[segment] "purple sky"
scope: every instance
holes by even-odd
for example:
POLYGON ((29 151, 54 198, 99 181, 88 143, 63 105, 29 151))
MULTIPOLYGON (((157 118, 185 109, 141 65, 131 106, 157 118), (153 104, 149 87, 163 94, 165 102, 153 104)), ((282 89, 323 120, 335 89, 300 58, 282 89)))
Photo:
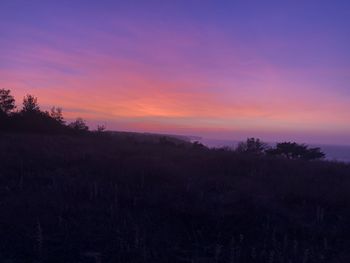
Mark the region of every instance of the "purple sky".
POLYGON ((283 140, 295 140, 300 142, 350 144, 350 1, 177 1, 92 1, 84 0, 38 1, 0 0, 0 88, 10 89, 19 101, 27 92, 37 96, 42 107, 62 106, 68 120, 80 115, 92 124, 105 123, 109 129, 187 134, 226 139, 242 139, 253 136, 270 141, 283 140))

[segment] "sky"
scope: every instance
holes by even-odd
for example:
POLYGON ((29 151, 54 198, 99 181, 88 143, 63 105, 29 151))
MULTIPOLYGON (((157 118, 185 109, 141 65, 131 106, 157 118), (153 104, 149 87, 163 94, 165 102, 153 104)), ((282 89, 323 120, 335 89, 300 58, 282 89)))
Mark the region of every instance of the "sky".
POLYGON ((81 116, 93 127, 98 124, 105 124, 109 130, 118 130, 193 135, 211 138, 240 140, 249 137, 257 137, 267 141, 290 140, 307 143, 350 144, 350 1, 296 0, 291 1, 177 0, 118 1, 106 0, 0 0, 0 88, 11 89, 19 106, 24 95, 33 94, 43 109, 48 109, 52 106, 61 106, 67 121, 81 116))

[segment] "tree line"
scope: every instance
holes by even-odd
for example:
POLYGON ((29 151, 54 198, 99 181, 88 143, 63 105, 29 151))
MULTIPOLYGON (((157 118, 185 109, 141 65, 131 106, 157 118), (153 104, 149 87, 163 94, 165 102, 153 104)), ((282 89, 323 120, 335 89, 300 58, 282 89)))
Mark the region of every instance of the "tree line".
MULTIPOLYGON (((52 107, 50 111, 42 111, 38 103, 37 97, 29 94, 24 97, 22 103, 22 107, 18 110, 15 99, 12 95, 10 90, 0 89, 0 131, 27 132, 61 133, 84 133, 89 131, 89 128, 86 123, 82 118, 78 118, 74 121, 69 123, 65 121, 60 107, 52 107)), ((99 131, 105 130, 103 126, 99 126, 99 131)))
POLYGON ((321 159, 325 158, 325 154, 321 150, 319 147, 310 148, 308 145, 303 144, 299 144, 295 142, 283 142, 277 143, 274 147, 270 147, 267 143, 262 142, 260 139, 254 138, 249 138, 244 142, 239 143, 236 149, 236 151, 241 153, 255 155, 263 155, 281 157, 289 159, 300 160, 314 160, 321 159))
MULTIPOLYGON (((61 107, 52 107, 50 111, 41 111, 37 98, 32 95, 26 95, 23 100, 21 109, 17 109, 14 98, 11 94, 11 90, 0 89, 0 131, 31 132, 58 133, 85 133, 89 132, 89 128, 82 118, 78 118, 74 121, 67 124, 64 119, 61 107)), ((259 139, 253 138, 248 138, 245 142, 241 142, 235 150, 238 153, 263 156, 264 155, 282 157, 289 159, 314 160, 324 158, 325 154, 318 147, 312 148, 304 144, 300 144, 293 142, 285 142, 277 143, 275 147, 271 147, 259 139)), ((195 141, 192 147, 199 148, 206 148, 205 146, 195 141)), ((101 132, 105 130, 105 126, 98 126, 97 132, 101 132)), ((162 140, 159 142, 165 144, 162 140)))

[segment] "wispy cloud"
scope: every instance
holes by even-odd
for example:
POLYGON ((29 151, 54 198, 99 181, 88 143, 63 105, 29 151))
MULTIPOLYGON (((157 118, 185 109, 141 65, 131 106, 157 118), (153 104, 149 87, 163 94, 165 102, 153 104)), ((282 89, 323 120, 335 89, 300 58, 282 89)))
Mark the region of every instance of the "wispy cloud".
MULTIPOLYGON (((169 23, 155 25, 151 23, 131 22, 127 19, 109 17, 103 27, 95 23, 86 28, 78 24, 71 26, 71 21, 53 20, 51 26, 55 29, 52 33, 49 28, 39 28, 31 26, 17 26, 12 28, 18 33, 0 41, 0 85, 12 89, 18 99, 27 93, 34 93, 45 107, 52 105, 58 105, 66 109, 67 117, 72 118, 77 114, 92 121, 105 120, 114 128, 123 123, 124 127, 158 131, 171 129, 175 131, 208 131, 218 134, 222 131, 227 135, 229 131, 272 132, 307 132, 312 130, 333 133, 341 131, 350 131, 350 97, 346 87, 346 82, 349 78, 349 68, 342 65, 330 68, 322 64, 308 69, 306 65, 294 66, 284 65, 260 52, 251 42, 246 45, 223 29, 210 25, 205 28, 193 24, 186 28, 173 26, 169 28, 169 23)), ((282 45, 271 40, 271 46, 282 45)))

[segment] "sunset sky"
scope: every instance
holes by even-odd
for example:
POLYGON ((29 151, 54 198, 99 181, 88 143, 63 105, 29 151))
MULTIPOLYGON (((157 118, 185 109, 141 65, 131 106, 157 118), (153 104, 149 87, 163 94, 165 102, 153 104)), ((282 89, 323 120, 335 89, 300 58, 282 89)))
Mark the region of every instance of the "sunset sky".
POLYGON ((350 144, 350 1, 294 1, 174 0, 145 1, 79 0, 0 0, 0 88, 11 89, 19 104, 26 93, 36 95, 43 110, 53 106, 62 106, 65 117, 69 120, 80 115, 92 126, 101 123, 111 130, 125 130, 194 135, 222 139, 242 139, 253 136, 269 141, 288 140, 310 143, 350 144))

